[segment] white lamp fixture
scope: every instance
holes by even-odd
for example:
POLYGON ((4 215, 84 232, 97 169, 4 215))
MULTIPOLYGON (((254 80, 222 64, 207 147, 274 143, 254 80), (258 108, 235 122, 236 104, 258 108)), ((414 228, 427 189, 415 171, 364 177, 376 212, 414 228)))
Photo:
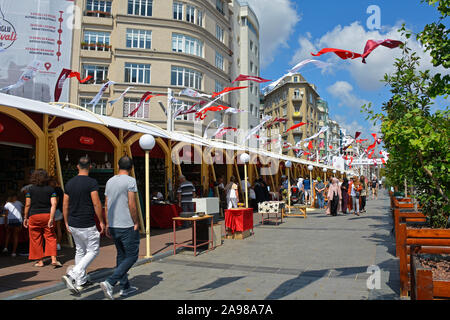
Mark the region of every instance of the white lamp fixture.
POLYGON ((249 162, 250 158, 250 156, 246 153, 244 153, 240 155, 240 159, 243 164, 244 162, 244 172, 245 190, 245 200, 246 208, 248 208, 248 191, 247 172, 247 163, 249 162))
POLYGON ((337 171, 335 170, 333 170, 333 174, 336 174, 337 171))
POLYGON ((291 192, 290 175, 290 168, 292 167, 292 163, 291 161, 287 161, 286 160, 285 165, 287 169, 288 177, 288 190, 287 194, 288 200, 288 205, 289 215, 291 212, 291 192))
POLYGON ((149 151, 154 148, 156 142, 153 136, 149 134, 144 134, 139 140, 139 144, 141 148, 145 151, 145 174, 146 196, 146 253, 146 257, 151 259, 150 240, 150 200, 149 177, 149 151))
POLYGON ((311 165, 310 165, 306 168, 310 171, 314 170, 313 169, 313 166, 311 165))

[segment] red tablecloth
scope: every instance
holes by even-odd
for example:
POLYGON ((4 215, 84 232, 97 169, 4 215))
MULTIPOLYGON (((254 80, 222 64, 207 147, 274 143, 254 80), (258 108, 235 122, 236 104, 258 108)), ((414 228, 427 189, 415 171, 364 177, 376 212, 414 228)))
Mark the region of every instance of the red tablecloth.
POLYGON ((248 230, 253 229, 253 209, 251 208, 245 209, 247 208, 229 209, 225 210, 225 227, 231 229, 232 233, 236 232, 242 232, 248 230))
MULTIPOLYGON (((150 205, 150 226, 158 228, 167 229, 173 228, 173 224, 172 217, 179 217, 179 215, 182 210, 178 205, 170 204, 172 205, 150 205)), ((182 221, 176 221, 176 226, 182 226, 182 221)))

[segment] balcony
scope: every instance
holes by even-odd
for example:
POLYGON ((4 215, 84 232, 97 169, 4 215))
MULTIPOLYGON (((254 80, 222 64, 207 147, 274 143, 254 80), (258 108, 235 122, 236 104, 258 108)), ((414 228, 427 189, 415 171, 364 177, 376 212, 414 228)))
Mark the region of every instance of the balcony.
POLYGON ((292 97, 292 101, 301 101, 303 100, 303 96, 301 95, 293 95, 292 97))
POLYGON ((92 11, 86 10, 82 18, 82 21, 84 25, 92 25, 113 26, 113 17, 111 13, 99 11, 92 11))
POLYGON ((81 42, 81 57, 88 57, 95 58, 110 59, 111 57, 112 46, 110 45, 99 43, 91 43, 91 44, 83 42, 82 44, 81 42))

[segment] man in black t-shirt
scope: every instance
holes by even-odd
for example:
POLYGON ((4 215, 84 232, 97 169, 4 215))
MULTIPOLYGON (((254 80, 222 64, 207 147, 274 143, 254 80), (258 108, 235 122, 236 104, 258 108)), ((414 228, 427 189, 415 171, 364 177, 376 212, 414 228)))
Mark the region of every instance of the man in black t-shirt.
POLYGON ((81 157, 77 166, 79 174, 68 181, 65 187, 65 192, 63 206, 63 214, 67 230, 72 234, 76 247, 75 266, 66 273, 62 278, 68 289, 74 293, 79 293, 88 283, 87 278, 86 269, 99 253, 100 239, 100 234, 103 233, 105 227, 102 212, 102 206, 99 198, 97 181, 89 176, 90 165, 90 161, 88 157, 81 157), (97 229, 94 216, 97 215, 100 225, 100 233, 97 229))

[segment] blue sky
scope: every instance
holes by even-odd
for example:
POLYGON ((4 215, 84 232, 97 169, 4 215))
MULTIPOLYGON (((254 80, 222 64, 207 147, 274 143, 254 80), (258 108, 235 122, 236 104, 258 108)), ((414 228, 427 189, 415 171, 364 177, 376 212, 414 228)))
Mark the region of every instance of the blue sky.
MULTIPOLYGON (((305 59, 315 59, 332 63, 331 67, 323 72, 319 69, 311 65, 304 67, 300 72, 308 82, 315 84, 321 97, 329 103, 331 118, 341 123, 344 128, 353 131, 363 131, 366 138, 377 129, 366 118, 365 114, 360 113, 360 105, 371 102, 377 111, 390 96, 388 89, 379 81, 385 73, 393 71, 392 65, 402 50, 379 47, 367 58, 367 65, 362 64, 361 59, 343 60, 331 53, 316 57, 311 56, 309 52, 316 52, 325 47, 333 47, 362 53, 367 39, 379 40, 388 38, 402 40, 397 32, 403 21, 412 32, 420 32, 426 24, 438 20, 438 10, 418 0, 373 1, 351 0, 340 1, 330 0, 315 1, 291 0, 248 0, 260 20, 262 57, 261 77, 276 80, 295 64, 305 59), (372 14, 367 12, 368 7, 375 4, 380 10, 380 29, 369 30, 367 23, 372 14)), ((411 45, 423 58, 423 68, 431 68, 429 56, 421 50, 420 45, 412 40, 411 45)))

